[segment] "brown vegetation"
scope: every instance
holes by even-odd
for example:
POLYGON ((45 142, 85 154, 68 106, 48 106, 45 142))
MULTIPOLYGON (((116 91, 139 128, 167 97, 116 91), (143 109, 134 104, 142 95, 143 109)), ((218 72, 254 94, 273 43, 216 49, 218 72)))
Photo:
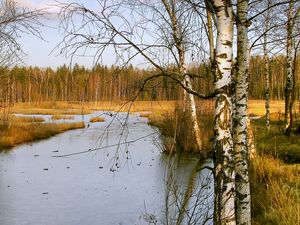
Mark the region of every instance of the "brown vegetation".
POLYGON ((92 117, 90 120, 91 123, 99 122, 103 122, 106 120, 104 118, 97 116, 99 117, 92 117))
POLYGON ((35 140, 40 139, 47 138, 56 134, 72 129, 84 128, 84 123, 80 122, 78 123, 55 124, 26 123, 14 123, 9 127, 0 126, 0 151, 5 149, 10 148, 18 144, 35 140))
POLYGON ((16 122, 33 123, 40 123, 45 121, 44 119, 40 117, 36 117, 22 116, 18 116, 16 117, 12 120, 16 122))
POLYGON ((70 120, 74 119, 74 116, 71 116, 59 114, 55 114, 51 116, 51 119, 54 120, 59 120, 63 119, 66 120, 70 120))
POLYGON ((299 192, 300 182, 300 164, 292 165, 286 165, 279 160, 272 157, 264 156, 257 156, 253 162, 251 168, 252 201, 252 205, 254 224, 300 224, 299 210, 300 204, 299 192))
POLYGON ((85 110, 77 109, 65 109, 67 110, 55 109, 37 108, 13 108, 12 111, 14 113, 22 114, 43 115, 50 115, 59 114, 76 115, 87 114, 91 113, 91 111, 86 109, 85 110))
MULTIPOLYGON (((172 153, 177 151, 186 152, 199 152, 196 144, 191 121, 190 114, 188 110, 184 111, 180 103, 176 103, 178 104, 172 109, 167 110, 153 111, 149 116, 150 123, 148 124, 158 127, 162 135, 163 143, 163 151, 172 153)), ((214 105, 213 101, 197 101, 197 110, 198 120, 201 132, 201 137, 207 153, 211 152, 212 146, 211 138, 213 137, 213 105, 214 105)))
POLYGON ((300 180, 300 143, 299 134, 293 133, 288 137, 283 135, 284 121, 280 121, 279 118, 280 114, 275 113, 271 122, 271 130, 268 131, 265 124, 265 119, 263 118, 254 121, 254 125, 255 141, 258 154, 252 161, 251 167, 252 205, 254 224, 299 224, 300 222, 299 212, 300 202, 299 194, 300 180))

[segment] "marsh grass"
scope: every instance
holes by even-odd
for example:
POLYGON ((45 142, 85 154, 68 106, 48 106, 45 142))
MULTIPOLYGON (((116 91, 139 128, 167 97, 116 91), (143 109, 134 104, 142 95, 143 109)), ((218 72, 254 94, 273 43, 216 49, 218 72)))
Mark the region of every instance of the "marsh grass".
POLYGON ((283 163, 279 160, 272 157, 264 156, 257 156, 251 166, 251 179, 252 201, 253 224, 274 224, 283 225, 300 224, 300 216, 299 212, 300 206, 300 164, 292 165, 288 165, 283 163))
POLYGON ((288 137, 283 134, 284 128, 284 122, 281 113, 273 113, 271 121, 271 131, 266 130, 265 118, 258 119, 253 121, 256 147, 258 155, 252 160, 250 173, 251 177, 252 201, 252 207, 254 224, 276 224, 281 225, 300 224, 300 165, 300 134, 295 133, 295 131, 288 137))
POLYGON ((63 119, 66 120, 70 120, 74 119, 74 116, 68 115, 59 114, 55 114, 51 116, 51 119, 54 120, 59 120, 63 119))
POLYGON ((81 110, 83 109, 55 109, 37 108, 13 108, 12 111, 12 113, 25 114, 44 115, 57 115, 55 114, 62 115, 62 114, 69 115, 73 115, 90 114, 91 112, 91 111, 87 109, 81 110))
MULTIPOLYGON (((137 101, 131 102, 119 101, 115 101, 83 102, 50 101, 49 101, 44 102, 24 103, 17 103, 12 107, 12 111, 16 113, 35 114, 51 114, 49 115, 58 114, 87 114, 91 112, 96 110, 109 111, 113 111, 128 112, 130 108, 130 112, 147 112, 168 111, 173 110, 178 103, 178 101, 137 101)), ((249 100, 249 114, 256 116, 265 116, 265 104, 264 100, 249 100)), ((271 101, 270 104, 271 113, 284 113, 284 101, 271 101)), ((299 107, 300 109, 299 101, 296 101, 294 105, 294 111, 299 115, 299 107)))
MULTIPOLYGON (((155 111, 149 115, 149 124, 158 127, 162 135, 164 146, 163 152, 171 153, 179 151, 182 152, 200 152, 196 144, 192 124, 190 117, 190 113, 188 110, 184 111, 181 103, 179 101, 174 108, 170 110, 159 111, 155 111)), ((212 143, 210 140, 213 135, 213 101, 198 101, 197 106, 198 120, 201 132, 201 137, 206 153, 210 152, 212 148, 212 143)))
POLYGON ((18 144, 22 143, 50 137, 68 130, 75 129, 84 128, 84 123, 81 122, 77 123, 56 124, 26 123, 12 123, 10 127, 0 126, 0 151, 6 149, 10 148, 18 144))
POLYGON ((98 117, 100 116, 96 117, 92 117, 90 120, 91 123, 99 122, 103 122, 106 120, 102 117, 98 117))
MULTIPOLYGON (((10 114, 7 119, 8 119, 9 122, 8 123, 6 126, 8 126, 20 123, 41 123, 45 121, 44 119, 40 117, 30 116, 18 116, 12 115, 10 114)), ((3 116, 3 114, 0 114, 0 125, 5 126, 2 124, 6 123, 3 121, 6 119, 3 116)))
POLYGON ((176 101, 142 101, 126 102, 118 101, 110 102, 112 101, 91 102, 87 102, 83 103, 79 102, 64 102, 57 101, 53 102, 29 103, 21 103, 15 104, 12 108, 12 112, 16 113, 31 114, 51 114, 49 115, 58 114, 88 114, 92 111, 98 110, 105 111, 112 111, 129 112, 127 111, 134 112, 157 111, 174 109, 176 101))
POLYGON ((294 130, 288 138, 284 133, 284 121, 275 120, 271 120, 271 129, 269 133, 266 127, 264 118, 254 121, 254 130, 256 146, 259 153, 262 154, 271 156, 276 159, 279 159, 286 163, 300 163, 300 135, 294 130))
POLYGON ((140 113, 140 115, 139 116, 144 118, 148 118, 152 115, 151 114, 150 112, 143 112, 145 113, 140 113))
POLYGON ((41 123, 45 121, 46 120, 40 117, 31 117, 23 116, 25 117, 21 116, 18 116, 13 119, 13 120, 16 124, 16 122, 33 123, 41 123))

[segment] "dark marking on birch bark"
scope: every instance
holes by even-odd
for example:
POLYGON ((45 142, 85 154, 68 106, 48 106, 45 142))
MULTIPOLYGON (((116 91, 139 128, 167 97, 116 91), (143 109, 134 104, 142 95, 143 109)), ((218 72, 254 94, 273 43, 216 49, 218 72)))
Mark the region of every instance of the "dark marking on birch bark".
POLYGON ((223 44, 224 45, 228 45, 226 46, 232 47, 232 42, 228 40, 226 40, 223 44))
POLYGON ((218 58, 228 58, 227 54, 225 53, 217 55, 218 58))

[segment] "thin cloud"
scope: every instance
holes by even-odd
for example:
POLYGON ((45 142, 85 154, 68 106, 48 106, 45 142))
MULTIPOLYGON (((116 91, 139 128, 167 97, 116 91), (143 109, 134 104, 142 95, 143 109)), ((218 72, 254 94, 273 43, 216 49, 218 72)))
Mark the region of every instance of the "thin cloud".
POLYGON ((16 0, 18 6, 21 7, 27 8, 31 10, 44 10, 48 12, 50 14, 55 14, 59 13, 59 9, 57 6, 57 2, 54 0, 42 0, 38 1, 28 0, 16 0))

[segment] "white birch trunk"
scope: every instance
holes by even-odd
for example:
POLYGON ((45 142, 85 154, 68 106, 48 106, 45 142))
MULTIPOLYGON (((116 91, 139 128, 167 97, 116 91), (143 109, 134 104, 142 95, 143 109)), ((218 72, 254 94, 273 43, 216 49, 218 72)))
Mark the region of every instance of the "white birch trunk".
POLYGON ((237 5, 237 71, 235 93, 235 97, 234 128, 234 141, 235 163, 235 171, 236 175, 235 179, 236 185, 236 218, 237 224, 244 225, 251 225, 251 213, 250 194, 249 171, 249 157, 247 135, 247 126, 248 90, 248 67, 249 63, 248 48, 248 35, 247 37, 248 29, 247 18, 248 0, 237 0, 237 5))
POLYGON ((286 75, 286 80, 285 101, 285 130, 286 134, 289 134, 292 126, 293 119, 292 115, 292 111, 294 99, 293 95, 294 93, 294 82, 293 63, 294 59, 293 48, 293 18, 294 4, 296 3, 291 0, 289 4, 288 18, 287 25, 287 50, 286 54, 287 54, 286 75))
POLYGON ((233 23, 232 6, 225 1, 221 0, 213 0, 212 3, 216 12, 217 26, 216 55, 215 53, 216 69, 215 84, 216 98, 216 102, 214 128, 215 138, 214 144, 215 184, 215 199, 214 224, 229 224, 231 225, 236 224, 235 215, 235 183, 234 160, 233 148, 232 127, 232 96, 231 92, 232 80, 232 54, 233 32, 233 23))
POLYGON ((247 136, 248 140, 248 144, 249 158, 249 163, 250 161, 249 165, 251 163, 251 159, 254 158, 254 157, 256 153, 255 143, 254 140, 253 128, 251 124, 251 122, 248 116, 247 120, 247 124, 248 138, 247 136))
MULTIPOLYGON (((185 60, 185 47, 183 42, 184 40, 184 35, 180 29, 180 22, 177 17, 175 8, 176 2, 176 1, 169 2, 165 0, 161 0, 171 20, 172 28, 172 34, 176 48, 178 52, 179 62, 179 67, 180 73, 183 78, 184 83, 188 89, 193 90, 190 78, 187 74, 187 72, 185 60)), ((190 109, 191 113, 191 117, 193 128, 194 133, 199 151, 203 150, 200 128, 197 120, 196 105, 194 98, 194 95, 189 93, 188 94, 186 90, 184 90, 184 111, 187 105, 190 109), (187 102, 189 102, 190 103, 186 105, 187 102), (187 101, 188 97, 189 101, 187 101)))
MULTIPOLYGON (((264 61, 264 65, 265 83, 265 107, 266 115, 265 113, 266 119, 266 123, 268 131, 270 131, 270 81, 269 62, 268 54, 267 41, 268 43, 267 31, 269 28, 269 13, 267 13, 265 20, 265 30, 263 46, 264 61)), ((270 1, 268 1, 268 8, 270 4, 270 1)))
MULTIPOLYGON (((201 139, 201 133, 198 121, 197 119, 196 104, 194 97, 194 95, 189 93, 188 95, 189 99, 189 103, 188 105, 190 108, 191 117, 193 128, 194 133, 196 140, 197 146, 199 151, 203 150, 203 143, 201 139)), ((193 89, 190 78, 189 76, 185 75, 185 86, 186 85, 188 89, 193 90, 193 89)), ((184 68, 184 74, 186 74, 187 71, 184 68)), ((183 67, 185 68, 185 66, 183 67)), ((186 99, 185 101, 187 101, 186 99)))

